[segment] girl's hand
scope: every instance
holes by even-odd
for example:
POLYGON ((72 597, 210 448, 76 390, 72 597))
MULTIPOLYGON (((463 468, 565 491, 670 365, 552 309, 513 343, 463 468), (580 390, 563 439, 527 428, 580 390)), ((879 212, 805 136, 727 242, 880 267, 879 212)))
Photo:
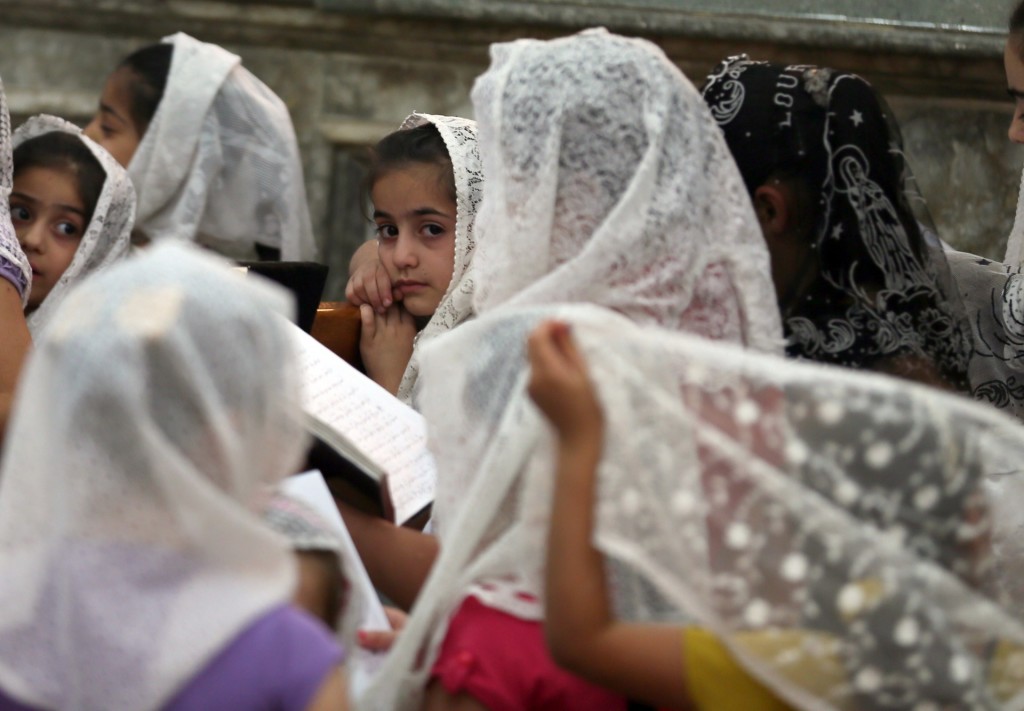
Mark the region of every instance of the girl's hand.
POLYGON ((397 394, 400 383, 413 352, 413 342, 417 331, 414 318, 399 304, 394 304, 381 314, 376 313, 369 303, 365 303, 360 306, 361 325, 360 350, 363 362, 369 377, 393 394, 397 394))
POLYGON ((395 300, 391 280, 377 255, 376 242, 367 242, 359 248, 350 263, 350 277, 345 290, 346 300, 357 307, 367 303, 379 314, 383 314, 395 300))
POLYGON ((394 607, 384 606, 384 611, 391 626, 390 630, 357 630, 357 645, 372 652, 386 652, 393 646, 394 642, 407 620, 406 612, 394 607))
POLYGON ((594 389, 590 381, 585 360, 573 342, 568 325, 560 322, 545 322, 535 329, 528 340, 528 353, 531 365, 531 374, 528 390, 530 396, 554 427, 563 441, 600 441, 603 425, 603 414, 594 389))

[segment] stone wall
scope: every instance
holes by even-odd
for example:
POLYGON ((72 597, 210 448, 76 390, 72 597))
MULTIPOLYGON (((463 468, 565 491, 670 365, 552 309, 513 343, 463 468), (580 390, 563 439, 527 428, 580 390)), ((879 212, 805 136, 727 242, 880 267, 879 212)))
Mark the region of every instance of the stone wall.
POLYGON ((974 0, 949 0, 961 14, 951 29, 938 21, 924 28, 917 19, 902 26, 788 16, 781 12, 770 18, 733 6, 748 0, 728 0, 726 16, 708 12, 706 0, 620 0, 618 10, 606 3, 559 2, 456 2, 449 0, 125 0, 0 0, 4 21, 0 31, 0 69, 16 120, 44 110, 81 121, 91 114, 106 74, 131 50, 180 29, 241 54, 244 63, 282 97, 291 110, 302 149, 314 227, 331 270, 330 295, 340 295, 348 256, 369 233, 359 208, 358 191, 363 150, 413 110, 470 115, 469 89, 475 76, 486 68, 488 43, 524 36, 551 37, 604 17, 611 28, 642 34, 659 43, 697 84, 719 58, 744 51, 758 58, 828 64, 860 72, 885 92, 903 128, 907 151, 942 237, 956 246, 1000 258, 1013 215, 1023 154, 1005 140, 1012 104, 1006 99, 1001 62, 1002 38, 990 12, 979 21, 982 26, 965 28, 962 15, 974 0), (480 8, 497 8, 502 14, 479 14, 480 8), (661 7, 637 14, 636 6, 661 7), (606 15, 593 15, 598 4, 606 15))

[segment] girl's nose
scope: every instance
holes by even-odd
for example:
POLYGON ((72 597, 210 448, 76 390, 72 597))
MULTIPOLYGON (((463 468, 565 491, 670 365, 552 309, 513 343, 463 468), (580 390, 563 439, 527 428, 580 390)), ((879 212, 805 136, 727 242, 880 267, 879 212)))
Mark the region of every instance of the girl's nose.
POLYGON ((83 134, 87 137, 98 143, 100 143, 102 136, 99 126, 100 117, 97 113, 92 119, 82 130, 83 134))
POLYGON ((46 239, 46 230, 45 226, 42 222, 38 221, 28 225, 18 231, 17 235, 21 246, 24 250, 39 253, 45 249, 46 239))
POLYGON ((411 268, 418 265, 418 257, 416 240, 404 233, 400 233, 396 241, 394 256, 396 266, 400 268, 411 268))

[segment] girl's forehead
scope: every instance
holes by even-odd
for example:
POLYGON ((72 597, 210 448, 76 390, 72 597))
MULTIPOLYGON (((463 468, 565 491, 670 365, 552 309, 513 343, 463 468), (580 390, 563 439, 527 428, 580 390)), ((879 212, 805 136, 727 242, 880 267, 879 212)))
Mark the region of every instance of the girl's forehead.
POLYGON ((14 178, 14 191, 31 193, 33 197, 47 201, 57 201, 74 206, 80 205, 82 201, 78 188, 77 177, 73 171, 59 168, 39 166, 29 166, 17 172, 14 178))
POLYGON ((429 205, 436 207, 442 205, 449 207, 453 214, 456 202, 453 192, 453 180, 450 167, 431 163, 414 162, 402 165, 383 172, 375 181, 372 187, 371 194, 375 206, 380 207, 383 202, 392 205, 410 206, 414 209, 429 205))

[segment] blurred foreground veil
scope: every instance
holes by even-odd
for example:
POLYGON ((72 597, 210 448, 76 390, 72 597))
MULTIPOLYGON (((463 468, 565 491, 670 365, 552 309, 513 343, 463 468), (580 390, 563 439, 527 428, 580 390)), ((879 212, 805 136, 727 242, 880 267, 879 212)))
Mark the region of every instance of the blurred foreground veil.
POLYGON ((525 309, 482 318, 449 337, 445 356, 467 374, 450 392, 456 428, 462 417, 476 417, 487 432, 485 451, 439 452, 439 471, 476 462, 487 468, 452 527, 455 545, 474 552, 461 579, 478 579, 489 570, 513 571, 523 578, 539 574, 537 561, 525 552, 542 550, 550 508, 555 461, 552 436, 525 392, 528 369, 521 348, 508 355, 543 319, 568 321, 586 357, 605 412, 606 434, 599 479, 595 543, 608 560, 617 615, 633 621, 672 621, 704 627, 719 635, 749 671, 795 707, 804 709, 1019 708, 1024 704, 1024 631, 1019 614, 1022 591, 1020 502, 1024 444, 1019 423, 980 403, 894 378, 796 362, 633 323, 595 306, 525 309), (512 523, 496 503, 519 488, 519 505, 512 523), (520 536, 518 552, 493 537, 506 529, 520 536), (508 395, 502 407, 482 394, 498 390, 508 395))
POLYGON ((299 468, 307 442, 302 428, 299 371, 282 316, 291 316, 295 308, 284 290, 240 277, 227 263, 191 247, 167 243, 83 281, 61 304, 23 373, 0 472, 0 693, 38 709, 160 709, 242 630, 290 598, 295 585, 294 563, 287 543, 264 525, 253 511, 262 492, 299 468))

